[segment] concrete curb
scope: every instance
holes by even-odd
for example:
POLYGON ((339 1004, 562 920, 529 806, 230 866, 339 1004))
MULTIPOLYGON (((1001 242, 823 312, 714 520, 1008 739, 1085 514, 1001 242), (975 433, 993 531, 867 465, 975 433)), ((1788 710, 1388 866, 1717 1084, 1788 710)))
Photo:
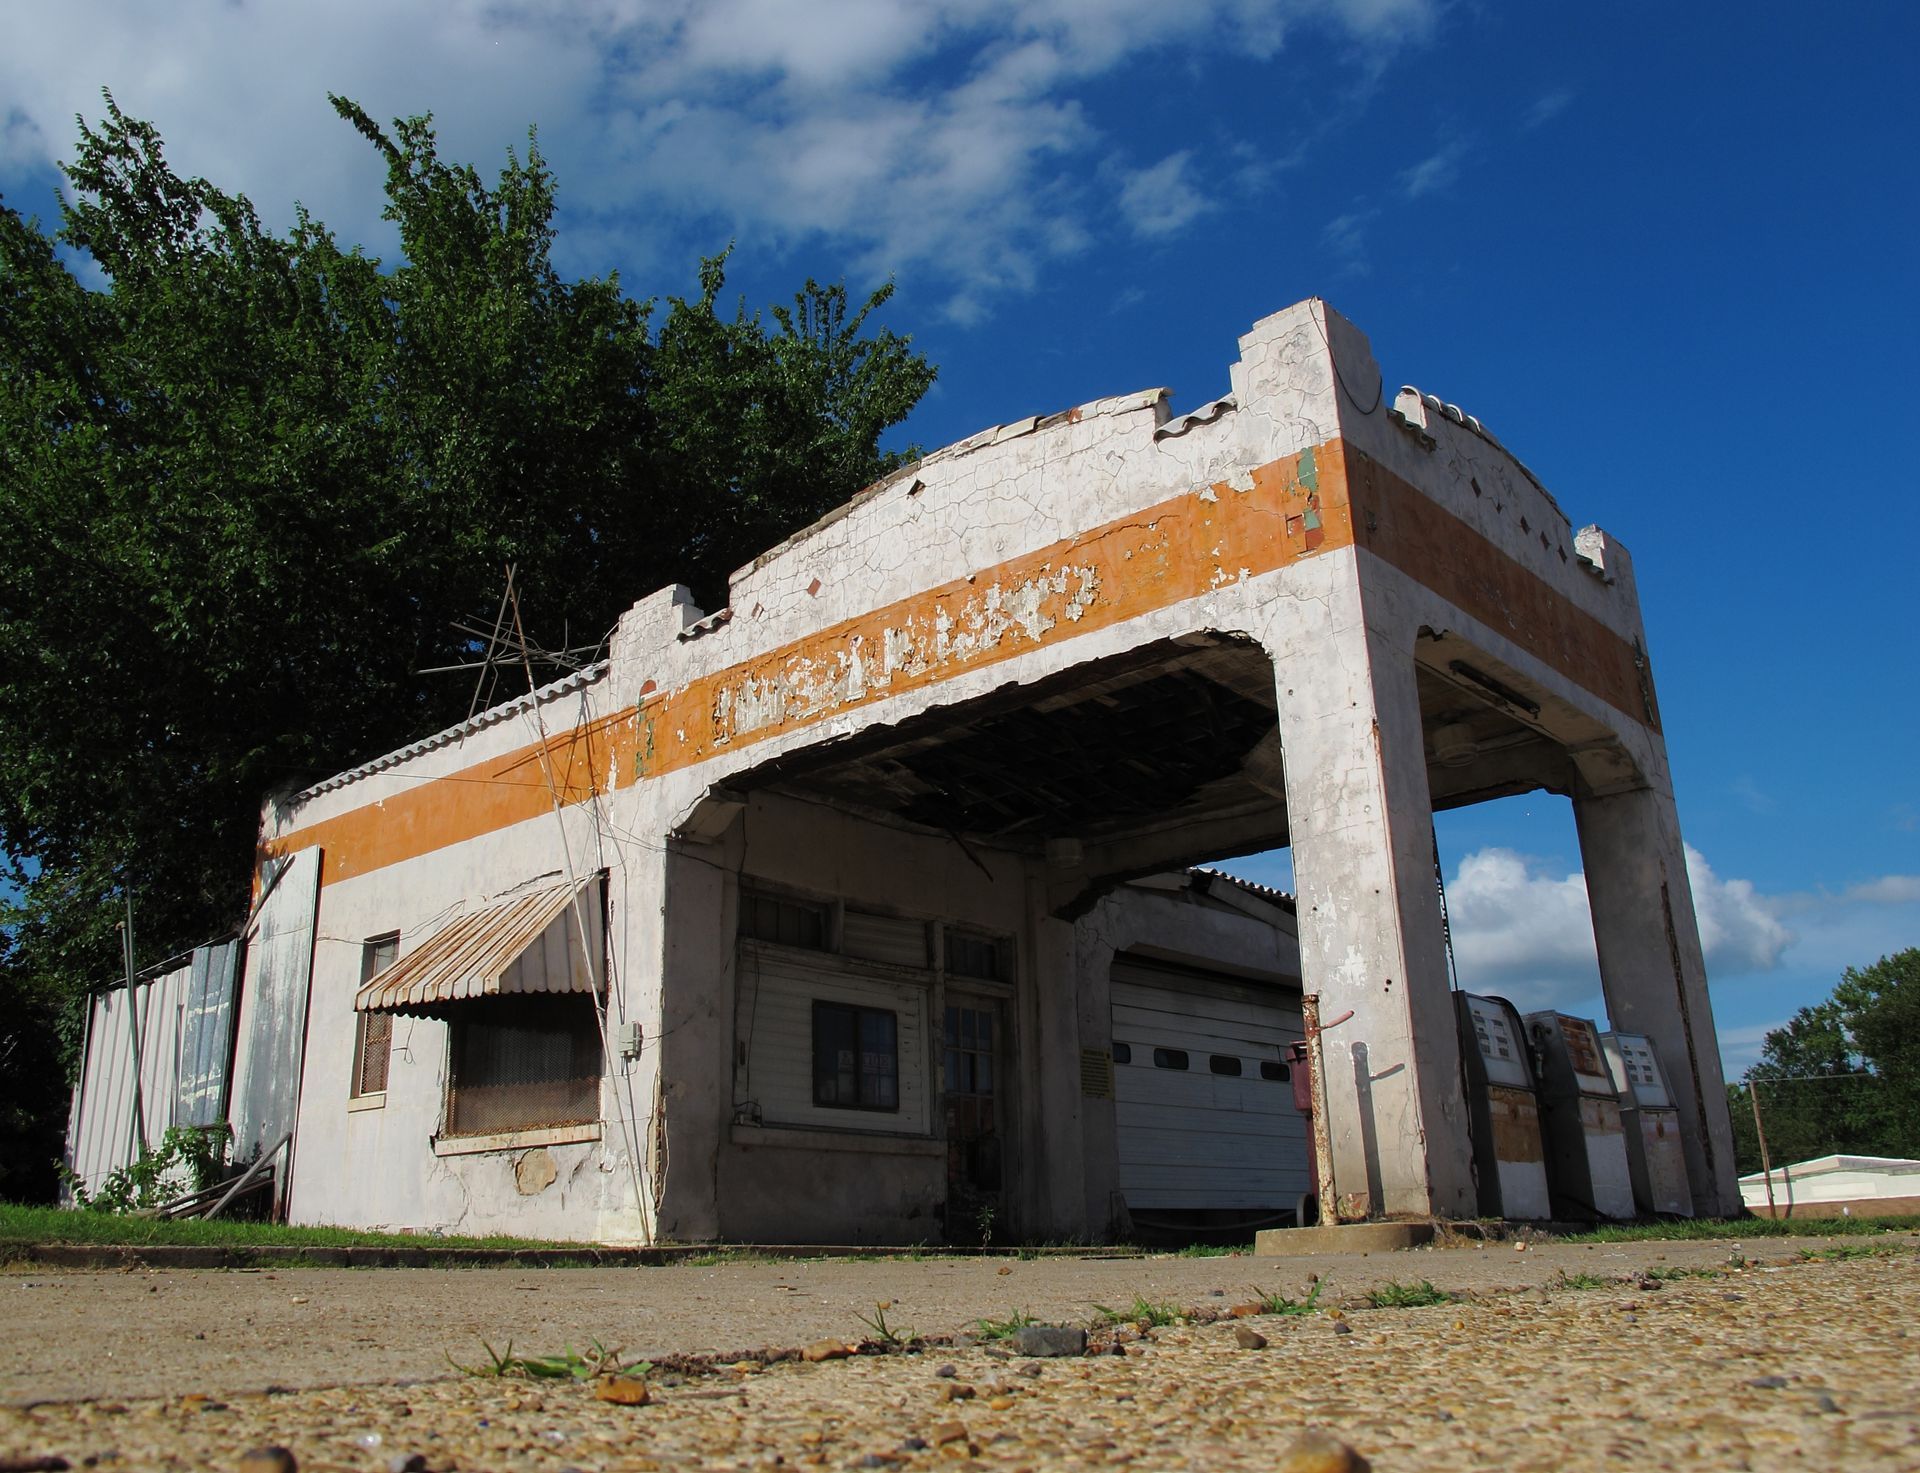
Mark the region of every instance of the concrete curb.
POLYGON ((1383 1252, 1404 1250, 1432 1243, 1436 1234, 1435 1225, 1429 1221, 1413 1222, 1370 1222, 1296 1228, 1269 1229, 1258 1232, 1255 1237, 1254 1256, 1261 1257, 1383 1252))

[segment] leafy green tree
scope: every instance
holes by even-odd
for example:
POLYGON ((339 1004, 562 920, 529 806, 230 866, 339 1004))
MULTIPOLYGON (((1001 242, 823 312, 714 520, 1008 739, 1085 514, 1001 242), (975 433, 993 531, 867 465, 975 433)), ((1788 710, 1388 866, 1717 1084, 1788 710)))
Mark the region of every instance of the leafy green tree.
POLYGON ((919 402, 935 372, 905 338, 871 324, 890 287, 851 310, 845 288, 809 282, 770 318, 722 310, 725 256, 703 262, 698 296, 659 305, 627 296, 617 275, 570 281, 552 266, 556 185, 534 141, 492 180, 440 156, 429 118, 380 127, 351 101, 333 101, 383 158, 400 259, 388 264, 343 245, 304 211, 284 235, 265 229, 249 201, 171 170, 155 128, 122 113, 108 95, 104 120, 82 124, 56 232, 0 204, 0 718, 0 844, 15 892, 0 887, 0 1194, 48 1189, 81 991, 119 973, 120 893, 134 893, 142 963, 219 933, 243 908, 261 796, 294 786, 464 716, 473 686, 417 672, 473 657, 455 617, 492 619, 505 564, 515 565, 535 638, 591 646, 634 599, 676 580, 713 600, 731 570, 897 465, 878 440, 919 402))
POLYGON ((1799 1010, 1783 1027, 1768 1032, 1760 1059, 1729 1092, 1741 1172, 1760 1170, 1758 1142, 1752 1119, 1751 1091, 1757 1086, 1769 1153, 1775 1167, 1831 1153, 1910 1156, 1920 1153, 1920 949, 1907 949, 1863 969, 1848 968, 1829 999, 1799 1010))

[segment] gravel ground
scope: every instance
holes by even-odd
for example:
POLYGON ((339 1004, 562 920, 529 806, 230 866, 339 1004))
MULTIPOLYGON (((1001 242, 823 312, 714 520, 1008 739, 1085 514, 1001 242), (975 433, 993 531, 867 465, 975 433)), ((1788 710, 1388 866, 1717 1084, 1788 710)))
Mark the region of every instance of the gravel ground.
MULTIPOLYGON (((1041 1361, 1004 1356, 993 1344, 651 1374, 648 1406, 598 1401, 591 1386, 450 1377, 438 1341, 433 1364, 397 1374, 446 1378, 404 1385, 363 1356, 360 1385, 257 1391, 290 1350, 322 1350, 377 1302, 391 1331, 388 1354, 425 1344, 446 1321, 428 1283, 407 1271, 347 1273, 177 1275, 169 1298, 138 1274, 10 1275, 3 1280, 7 1407, 0 1409, 0 1460, 63 1457, 76 1467, 235 1468, 251 1447, 285 1444, 305 1469, 454 1469, 623 1469, 780 1466, 1272 1468, 1303 1424, 1324 1426, 1384 1468, 1778 1467, 1787 1458, 1859 1468, 1920 1468, 1920 1260, 1908 1239, 1841 1246, 1848 1258, 1804 1260, 1778 1241, 1744 1247, 1762 1263, 1733 1268, 1728 1243, 1642 1244, 1607 1249, 1457 1250, 1346 1260, 1162 1259, 1140 1262, 766 1264, 615 1272, 629 1295, 678 1306, 649 1320, 662 1331, 704 1316, 716 1344, 774 1317, 761 1346, 803 1344, 823 1322, 849 1341, 863 1332, 843 1311, 892 1292, 891 1323, 927 1332, 1023 1306, 1045 1319, 1087 1319, 1089 1303, 1165 1298, 1223 1318, 1150 1330, 1113 1354, 1041 1361), (1297 1294, 1308 1271, 1326 1274, 1321 1313, 1228 1317, 1249 1280, 1297 1294), (194 1305, 239 1317, 250 1364, 196 1358, 194 1305), (1425 1279, 1467 1298, 1423 1308, 1362 1308, 1367 1287, 1425 1279), (34 1388, 33 1363, 76 1348, 96 1354, 82 1389, 70 1371, 34 1388), (317 1311, 283 1332, 279 1307, 317 1311), (1266 1337, 1266 1348, 1243 1348, 1241 1330, 1266 1337), (801 1286, 814 1305, 784 1308, 801 1286), (322 1284, 339 1309, 315 1305, 322 1284)), ((508 1272, 438 1275, 480 1320, 507 1318, 542 1291, 573 1297, 563 1309, 616 1308, 597 1271, 548 1271, 529 1294, 508 1272)), ((563 1336, 516 1343, 548 1353, 608 1322, 572 1318, 563 1336)))

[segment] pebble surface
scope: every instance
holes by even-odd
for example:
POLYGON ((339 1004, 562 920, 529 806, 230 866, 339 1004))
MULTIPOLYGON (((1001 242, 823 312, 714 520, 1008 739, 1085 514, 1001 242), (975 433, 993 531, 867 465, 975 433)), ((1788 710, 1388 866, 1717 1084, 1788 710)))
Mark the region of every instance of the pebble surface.
MULTIPOLYGON (((82 1400, 0 1408, 0 1468, 17 1459, 65 1459, 73 1468, 240 1469, 253 1449, 287 1448, 302 1470, 606 1470, 815 1468, 1200 1469, 1334 1468, 1341 1456, 1314 1429, 1347 1446, 1355 1469, 1585 1470, 1626 1466, 1756 1470, 1790 1465, 1904 1470, 1920 1466, 1920 1257, 1905 1248, 1831 1261, 1779 1262, 1662 1279, 1655 1293, 1632 1281, 1501 1294, 1415 1308, 1244 1316, 1150 1328, 1110 1353, 1022 1361, 993 1344, 771 1364, 717 1364, 704 1374, 654 1373, 635 1405, 598 1398, 594 1385, 474 1378, 263 1393, 82 1400), (1243 1349, 1242 1326, 1267 1339, 1266 1349, 1243 1349)), ((1420 1270, 1446 1289, 1442 1267, 1420 1270)))

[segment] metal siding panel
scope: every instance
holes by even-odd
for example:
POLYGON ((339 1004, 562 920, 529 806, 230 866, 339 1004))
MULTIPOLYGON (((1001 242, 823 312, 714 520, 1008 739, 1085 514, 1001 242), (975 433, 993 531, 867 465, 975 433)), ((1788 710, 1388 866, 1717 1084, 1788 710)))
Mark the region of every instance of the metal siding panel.
POLYGON ((866 960, 921 969, 929 966, 928 926, 924 922, 874 914, 848 909, 843 916, 842 943, 845 954, 866 960))
POLYGON ((232 1051, 234 1014, 241 949, 238 939, 197 948, 193 955, 179 1094, 178 1117, 183 1124, 210 1126, 225 1120, 232 1051))
POLYGON ((310 848, 274 862, 288 867, 260 909, 254 970, 241 1005, 242 1042, 233 1085, 234 1160, 245 1161, 272 1147, 295 1126, 297 1112, 321 866, 321 849, 310 848))
POLYGON ((770 958, 742 948, 738 967, 740 1006, 737 1033, 749 1044, 746 1096, 759 1105, 761 1122, 843 1131, 927 1134, 932 1131, 927 1053, 927 989, 911 985, 836 971, 832 954, 820 954, 818 964, 801 964, 787 958, 770 958), (897 1031, 899 1111, 887 1112, 818 1107, 812 1103, 812 1004, 816 999, 890 1009, 898 1015, 897 1031))
POLYGON ((1180 976, 1163 969, 1134 968, 1117 959, 1112 973, 1113 1038, 1133 1046, 1133 1063, 1115 1066, 1115 1116, 1120 1188, 1133 1210, 1254 1209, 1289 1206, 1312 1187, 1305 1128, 1286 1082, 1262 1080, 1255 1072, 1237 1077, 1212 1074, 1208 1062, 1213 1053, 1238 1057, 1253 1072, 1259 1061, 1282 1059, 1286 1043, 1302 1036, 1296 995, 1276 988, 1270 1001, 1259 1000, 1256 990, 1198 975, 1180 976), (1150 1060, 1154 1046, 1182 1049, 1190 1055, 1186 1071, 1156 1068, 1150 1060))
POLYGON ((70 1166, 89 1191, 97 1188, 100 1178, 130 1158, 131 1112, 130 1071, 127 1066, 128 1040, 123 989, 94 996, 90 1006, 90 1045, 78 1091, 77 1130, 69 1143, 70 1166))

